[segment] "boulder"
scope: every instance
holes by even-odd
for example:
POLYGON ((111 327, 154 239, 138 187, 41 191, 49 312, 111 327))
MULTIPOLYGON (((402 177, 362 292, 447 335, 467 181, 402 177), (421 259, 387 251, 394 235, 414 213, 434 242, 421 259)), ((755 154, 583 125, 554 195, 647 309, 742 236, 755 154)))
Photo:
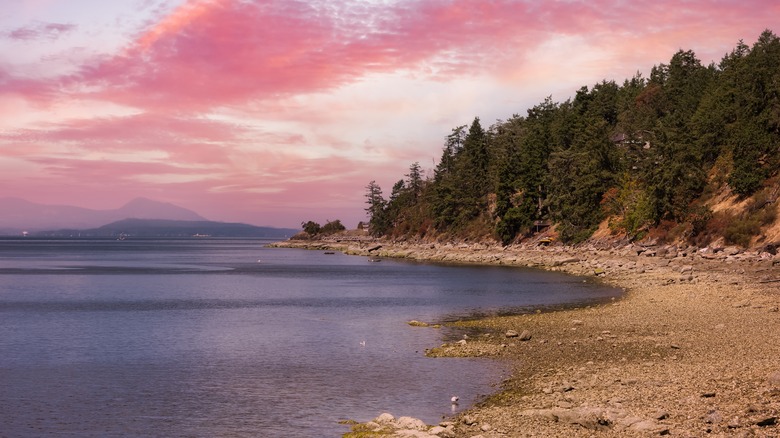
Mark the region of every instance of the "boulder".
POLYGON ((427 425, 423 421, 419 419, 407 416, 402 416, 396 421, 396 425, 398 429, 412 430, 424 431, 428 429, 427 425))
POLYGON ((381 425, 387 425, 394 424, 395 420, 394 416, 391 414, 387 413, 383 413, 373 420, 373 422, 378 424, 381 425))
POLYGON ((442 438, 454 438, 455 434, 452 430, 445 427, 439 426, 435 426, 428 431, 428 434, 442 438))

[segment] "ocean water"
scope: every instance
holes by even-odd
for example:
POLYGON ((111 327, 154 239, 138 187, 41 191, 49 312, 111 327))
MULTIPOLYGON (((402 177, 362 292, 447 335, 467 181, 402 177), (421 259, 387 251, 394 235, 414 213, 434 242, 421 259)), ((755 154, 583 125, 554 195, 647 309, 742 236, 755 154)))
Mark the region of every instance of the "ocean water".
POLYGON ((527 311, 536 307, 605 300, 620 292, 569 276, 505 267, 450 266, 385 259, 375 264, 362 257, 289 249, 269 249, 261 240, 58 240, 0 239, 0 437, 218 437, 337 437, 349 429, 337 422, 343 419, 366 421, 383 412, 414 416, 432 424, 453 411, 449 397, 459 395, 463 409, 493 391, 507 371, 499 361, 467 359, 432 359, 424 357, 423 350, 463 335, 453 330, 409 327, 407 320, 446 321, 487 313, 527 311))

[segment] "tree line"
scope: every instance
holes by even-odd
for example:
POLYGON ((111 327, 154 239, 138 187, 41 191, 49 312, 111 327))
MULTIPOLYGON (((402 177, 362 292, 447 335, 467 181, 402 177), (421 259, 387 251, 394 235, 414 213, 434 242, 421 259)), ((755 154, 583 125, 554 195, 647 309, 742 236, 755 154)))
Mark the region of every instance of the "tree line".
MULTIPOLYGON (((775 218, 777 192, 769 190, 777 180, 780 158, 780 39, 767 29, 751 47, 741 42, 717 64, 703 65, 692 50, 676 52, 669 62, 654 66, 647 78, 638 73, 621 84, 605 80, 590 87, 584 86, 565 102, 554 102, 550 97, 521 114, 484 128, 478 117, 468 126, 457 126, 445 137, 441 158, 432 173, 425 177, 419 163, 412 163, 407 174, 393 186, 387 199, 375 180, 365 187, 370 232, 376 236, 409 236, 446 235, 463 238, 493 237, 507 244, 547 224, 554 224, 562 242, 575 243, 587 239, 606 218, 612 231, 636 240, 662 227, 690 240, 709 238, 714 232, 726 235, 740 223, 753 221, 759 227, 775 218), (723 190, 755 200, 747 210, 750 217, 725 217, 714 213, 705 202, 723 190)), ((731 240, 740 240, 737 232, 731 240)))

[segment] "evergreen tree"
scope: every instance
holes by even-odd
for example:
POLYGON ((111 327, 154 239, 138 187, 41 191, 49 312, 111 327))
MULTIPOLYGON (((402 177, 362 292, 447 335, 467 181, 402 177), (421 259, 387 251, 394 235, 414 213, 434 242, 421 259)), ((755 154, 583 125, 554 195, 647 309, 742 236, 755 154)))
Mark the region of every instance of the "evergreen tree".
POLYGON ((369 219, 369 230, 372 235, 377 236, 383 235, 389 230, 390 226, 385 210, 387 203, 383 197, 381 188, 373 179, 366 187, 366 195, 368 207, 365 209, 369 219))
POLYGON ((423 188, 423 184, 422 171, 419 162, 414 162, 409 169, 409 173, 405 175, 407 178, 406 187, 410 193, 412 200, 416 202, 421 193, 423 188))

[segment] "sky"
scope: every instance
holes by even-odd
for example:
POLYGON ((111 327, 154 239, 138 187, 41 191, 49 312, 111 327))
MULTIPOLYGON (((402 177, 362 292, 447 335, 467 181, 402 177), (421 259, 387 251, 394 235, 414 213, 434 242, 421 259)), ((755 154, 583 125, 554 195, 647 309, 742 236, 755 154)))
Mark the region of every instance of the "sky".
POLYGON ((693 50, 704 64, 716 63, 741 40, 751 46, 765 28, 780 32, 780 2, 773 0, 656 0, 648 3, 623 0, 110 0, 4 0, 0 13, 0 197, 16 197, 39 203, 112 210, 139 196, 187 207, 212 220, 298 228, 303 221, 341 220, 349 229, 365 218, 365 187, 373 179, 388 193, 416 161, 430 174, 452 129, 479 117, 484 128, 518 114, 550 97, 565 102, 578 88, 605 80, 622 81, 668 61, 677 50, 693 50))

